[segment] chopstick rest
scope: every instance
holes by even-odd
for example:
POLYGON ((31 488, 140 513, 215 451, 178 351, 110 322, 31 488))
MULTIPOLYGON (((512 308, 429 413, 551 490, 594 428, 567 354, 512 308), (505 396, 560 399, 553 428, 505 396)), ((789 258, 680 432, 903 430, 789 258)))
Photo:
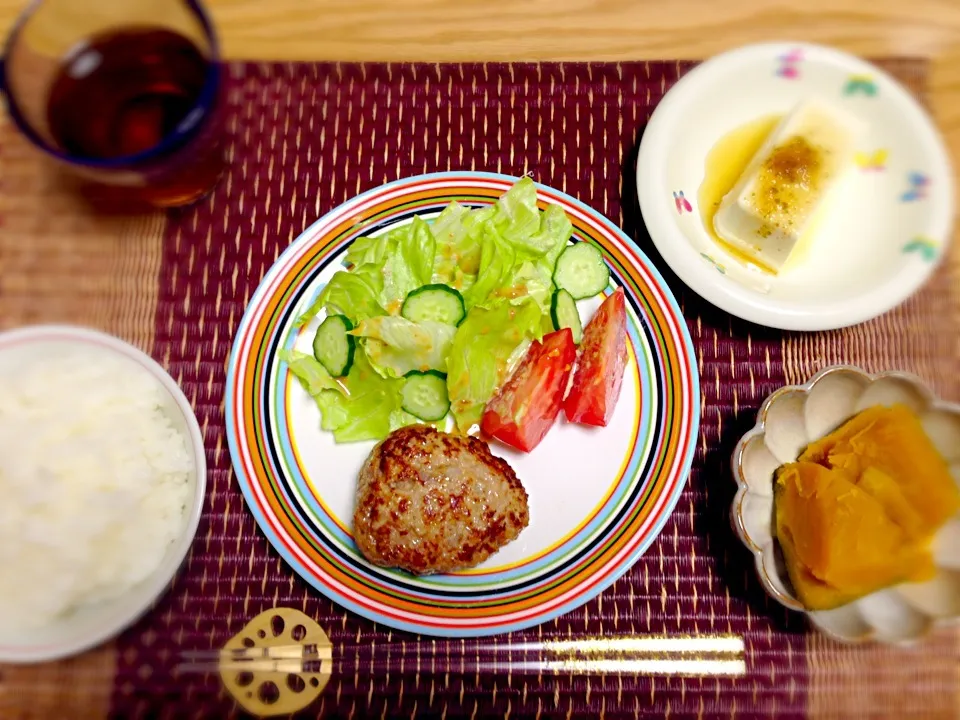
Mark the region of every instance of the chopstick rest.
POLYGON ((328 637, 316 622, 300 611, 289 608, 274 608, 257 615, 238 633, 228 640, 219 655, 218 670, 225 687, 245 711, 261 716, 270 716, 290 714, 306 708, 321 694, 332 674, 332 646, 328 637))
MULTIPOLYGON (((746 673, 744 638, 731 635, 678 635, 622 635, 481 644, 464 654, 446 672, 496 672, 576 675, 591 674, 698 676, 736 677, 746 673)), ((333 672, 333 646, 325 632, 306 614, 290 608, 274 608, 257 615, 219 650, 185 650, 178 671, 185 673, 218 671, 226 689, 246 711, 262 717, 295 713, 312 704, 326 687, 333 672)), ((419 675, 420 661, 438 657, 436 643, 400 642, 377 646, 376 653, 386 653, 388 657, 410 657, 419 675)), ((386 670, 374 661, 375 651, 371 644, 338 646, 339 661, 346 651, 356 662, 369 661, 369 668, 358 672, 375 674, 386 670)))

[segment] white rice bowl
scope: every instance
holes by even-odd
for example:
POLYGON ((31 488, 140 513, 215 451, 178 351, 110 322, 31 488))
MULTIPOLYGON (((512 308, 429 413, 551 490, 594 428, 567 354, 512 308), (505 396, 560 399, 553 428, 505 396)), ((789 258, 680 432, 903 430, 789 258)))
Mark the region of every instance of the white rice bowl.
POLYGON ((66 656, 104 641, 134 621, 164 590, 186 554, 196 530, 205 488, 205 464, 199 428, 188 402, 171 378, 145 354, 110 336, 76 328, 49 326, 0 333, 0 602, 0 662, 33 662, 66 656))

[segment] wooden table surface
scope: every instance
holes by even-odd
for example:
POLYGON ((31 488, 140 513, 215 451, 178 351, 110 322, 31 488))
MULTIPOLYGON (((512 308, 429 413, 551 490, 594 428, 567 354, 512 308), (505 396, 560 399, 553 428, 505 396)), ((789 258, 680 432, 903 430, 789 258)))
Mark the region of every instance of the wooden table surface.
MULTIPOLYGON (((802 3, 769 0, 513 0, 206 0, 221 38, 225 56, 230 59, 373 60, 614 60, 668 58, 700 58, 749 42, 780 39, 811 41, 829 44, 864 55, 911 55, 931 58, 931 100, 937 121, 947 139, 955 162, 960 166, 960 0, 806 0, 802 3)), ((5 33, 27 2, 23 0, 0 0, 0 32, 5 33)), ((131 2, 163 2, 159 0, 127 0, 131 2)))
MULTIPOLYGON (((931 59, 931 100, 936 120, 947 140, 956 166, 960 166, 960 0, 807 0, 803 3, 769 0, 513 0, 206 0, 228 59, 353 60, 612 60, 704 57, 746 43, 767 40, 801 40, 830 44, 863 55, 907 55, 931 59)), ((0 33, 5 34, 25 5, 25 0, 0 0, 0 33)), ((131 2, 161 2, 167 0, 127 0, 131 2)))

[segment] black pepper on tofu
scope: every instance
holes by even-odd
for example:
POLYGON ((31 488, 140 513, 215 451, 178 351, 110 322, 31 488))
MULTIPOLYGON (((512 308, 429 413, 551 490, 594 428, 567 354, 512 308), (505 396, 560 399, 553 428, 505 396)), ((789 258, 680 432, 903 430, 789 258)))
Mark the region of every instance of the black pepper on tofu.
POLYGON ((795 135, 774 148, 761 166, 754 195, 755 207, 765 225, 787 229, 802 221, 814 206, 822 184, 825 168, 825 150, 819 146, 811 144, 804 136, 795 135))

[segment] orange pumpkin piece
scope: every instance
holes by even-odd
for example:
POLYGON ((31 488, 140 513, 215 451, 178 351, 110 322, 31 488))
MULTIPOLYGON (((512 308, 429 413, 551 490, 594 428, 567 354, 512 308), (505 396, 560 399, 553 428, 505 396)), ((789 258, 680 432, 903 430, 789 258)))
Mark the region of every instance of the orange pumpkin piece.
POLYGON ((940 526, 960 509, 960 495, 946 464, 922 428, 920 421, 906 406, 873 407, 857 415, 830 435, 808 446, 797 461, 779 468, 775 485, 776 530, 792 584, 801 602, 810 610, 831 609, 896 583, 929 579, 935 572, 929 541, 940 526))
POLYGON ((947 464, 925 432, 917 415, 904 405, 871 407, 861 412, 828 436, 809 445, 800 457, 799 461, 810 461, 833 468, 841 468, 857 478, 857 484, 861 485, 866 471, 871 468, 888 476, 899 488, 905 501, 920 517, 923 526, 910 538, 930 537, 960 509, 960 493, 949 472, 947 464))
POLYGON ((909 542, 906 533, 886 512, 882 502, 855 484, 852 477, 842 470, 832 470, 815 463, 802 461, 784 466, 778 475, 776 489, 776 510, 777 532, 791 581, 800 601, 809 609, 826 609, 838 606, 876 590, 902 581, 924 579, 932 575, 933 567, 929 552, 909 542))

